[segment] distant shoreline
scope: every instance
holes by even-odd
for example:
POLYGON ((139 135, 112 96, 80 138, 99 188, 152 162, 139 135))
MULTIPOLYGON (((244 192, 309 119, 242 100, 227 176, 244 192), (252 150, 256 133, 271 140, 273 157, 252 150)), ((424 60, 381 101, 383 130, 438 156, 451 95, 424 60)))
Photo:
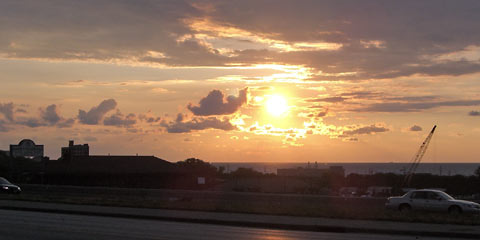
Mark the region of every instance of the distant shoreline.
MULTIPOLYGON (((306 168, 310 167, 315 168, 327 168, 330 166, 344 166, 346 175, 353 173, 360 174, 388 173, 403 174, 408 169, 411 163, 387 162, 380 163, 376 162, 360 162, 330 163, 300 162, 279 163, 267 162, 212 162, 211 164, 217 167, 223 166, 226 172, 234 171, 239 168, 250 168, 263 173, 276 173, 279 168, 296 168, 301 167, 306 168)), ((418 166, 417 173, 426 173, 445 176, 458 175, 468 176, 473 175, 476 168, 480 166, 480 163, 456 163, 452 162, 446 163, 423 162, 418 166)))

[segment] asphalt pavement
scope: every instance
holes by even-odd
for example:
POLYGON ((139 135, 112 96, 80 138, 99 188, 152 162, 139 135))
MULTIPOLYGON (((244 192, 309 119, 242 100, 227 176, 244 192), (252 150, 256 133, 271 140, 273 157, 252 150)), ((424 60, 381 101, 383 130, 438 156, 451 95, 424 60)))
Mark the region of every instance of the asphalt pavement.
POLYGON ((437 224, 413 223, 386 221, 356 220, 303 217, 281 216, 250 214, 187 211, 156 209, 113 207, 49 203, 8 200, 0 200, 0 209, 9 210, 61 214, 119 218, 126 219, 167 221, 181 223, 186 223, 207 224, 225 227, 228 226, 266 229, 291 230, 313 232, 335 233, 350 234, 368 234, 406 236, 412 237, 455 238, 463 238, 480 239, 480 226, 437 224))
POLYGON ((189 223, 151 220, 80 215, 12 210, 0 210, 0 239, 5 240, 46 240, 67 239, 71 240, 86 239, 104 240, 131 239, 161 239, 170 240, 174 239, 195 240, 214 240, 218 239, 241 240, 280 240, 303 239, 316 240, 325 239, 348 240, 371 240, 388 239, 399 240, 420 239, 425 240, 436 239, 431 237, 421 237, 379 234, 347 233, 316 232, 284 230, 261 228, 215 225, 211 224, 189 223))

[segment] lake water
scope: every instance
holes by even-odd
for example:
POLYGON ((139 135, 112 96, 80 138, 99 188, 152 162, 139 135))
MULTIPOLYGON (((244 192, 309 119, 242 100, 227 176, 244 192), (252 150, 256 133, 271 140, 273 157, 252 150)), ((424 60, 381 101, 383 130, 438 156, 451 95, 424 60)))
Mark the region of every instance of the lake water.
MULTIPOLYGON (((330 166, 343 166, 346 175, 352 173, 363 174, 386 173, 391 173, 402 174, 407 171, 411 164, 409 163, 318 163, 317 168, 327 168, 330 166)), ((480 163, 420 163, 415 173, 428 173, 436 175, 463 175, 468 176, 473 175, 475 170, 480 167, 480 163)), ((239 168, 250 168, 263 173, 276 173, 279 168, 315 167, 315 163, 260 163, 262 162, 254 163, 227 163, 217 162, 212 164, 217 167, 221 166, 225 167, 226 171, 229 172, 234 171, 239 168)))

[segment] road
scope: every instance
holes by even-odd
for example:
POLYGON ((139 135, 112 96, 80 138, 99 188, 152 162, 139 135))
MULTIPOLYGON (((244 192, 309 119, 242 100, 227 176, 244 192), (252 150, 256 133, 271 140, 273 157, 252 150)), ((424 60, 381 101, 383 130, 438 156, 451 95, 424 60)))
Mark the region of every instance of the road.
POLYGON ((396 239, 400 240, 407 239, 438 239, 436 238, 417 238, 413 236, 394 236, 384 235, 329 233, 277 230, 257 228, 220 226, 214 225, 172 222, 149 220, 75 215, 24 211, 0 210, 0 239, 7 240, 38 239, 36 240, 49 239, 143 239, 216 239, 241 240, 261 240, 320 239, 336 239, 340 240, 351 239, 396 239))

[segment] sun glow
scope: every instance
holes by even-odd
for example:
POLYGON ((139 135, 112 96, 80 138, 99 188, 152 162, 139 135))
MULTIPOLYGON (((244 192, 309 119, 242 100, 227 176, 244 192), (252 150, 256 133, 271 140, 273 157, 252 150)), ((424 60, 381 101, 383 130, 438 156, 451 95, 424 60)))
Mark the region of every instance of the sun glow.
POLYGON ((289 109, 287 101, 283 96, 277 95, 272 95, 267 98, 265 103, 265 107, 268 113, 272 115, 273 116, 277 117, 285 114, 288 110, 289 109))

